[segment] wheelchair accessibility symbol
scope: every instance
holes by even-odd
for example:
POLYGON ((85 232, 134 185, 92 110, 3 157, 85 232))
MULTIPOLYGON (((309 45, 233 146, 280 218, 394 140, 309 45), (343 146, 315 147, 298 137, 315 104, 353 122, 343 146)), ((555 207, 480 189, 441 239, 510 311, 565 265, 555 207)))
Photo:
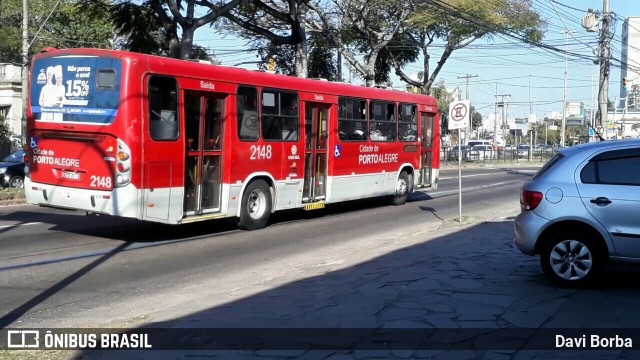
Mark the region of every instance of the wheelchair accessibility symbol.
POLYGON ((340 157, 341 155, 341 146, 342 145, 339 144, 335 145, 334 150, 334 157, 340 157))
POLYGON ((37 148, 38 146, 38 138, 36 136, 32 136, 30 139, 30 147, 33 148, 37 148))

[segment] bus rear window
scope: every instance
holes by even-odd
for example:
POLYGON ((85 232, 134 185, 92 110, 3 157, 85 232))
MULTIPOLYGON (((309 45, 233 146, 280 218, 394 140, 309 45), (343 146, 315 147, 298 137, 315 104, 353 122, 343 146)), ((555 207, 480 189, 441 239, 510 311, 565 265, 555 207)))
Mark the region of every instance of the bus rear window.
POLYGON ((97 87, 102 88, 111 88, 115 87, 116 83, 116 74, 115 70, 111 69, 99 69, 97 75, 96 81, 97 87))

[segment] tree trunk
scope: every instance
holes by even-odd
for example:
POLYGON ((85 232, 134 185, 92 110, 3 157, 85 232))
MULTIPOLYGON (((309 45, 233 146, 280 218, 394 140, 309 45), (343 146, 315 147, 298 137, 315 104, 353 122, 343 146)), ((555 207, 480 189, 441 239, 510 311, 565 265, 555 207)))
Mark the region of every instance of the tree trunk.
POLYGON ((167 47, 169 51, 169 56, 173 58, 180 58, 180 42, 177 36, 177 26, 175 23, 164 27, 167 32, 167 47))
POLYGON ((182 37, 180 47, 180 59, 190 59, 192 51, 193 45, 193 39, 195 30, 196 29, 192 26, 185 25, 187 26, 183 26, 182 37))
POLYGON ((302 42, 295 44, 295 67, 296 77, 307 78, 308 72, 308 55, 307 46, 308 42, 305 31, 303 27, 300 28, 302 42))
POLYGON ((364 67, 365 73, 363 74, 366 87, 376 87, 375 76, 375 65, 377 58, 379 49, 372 49, 369 57, 365 61, 364 67))

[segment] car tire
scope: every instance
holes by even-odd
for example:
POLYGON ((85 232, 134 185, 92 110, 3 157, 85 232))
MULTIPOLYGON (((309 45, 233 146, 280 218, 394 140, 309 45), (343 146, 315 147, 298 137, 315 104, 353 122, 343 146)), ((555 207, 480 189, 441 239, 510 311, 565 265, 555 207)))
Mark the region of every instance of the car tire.
POLYGON ((410 186, 409 182, 409 178, 408 174, 403 170, 399 175, 396 184, 395 189, 395 193, 391 199, 392 204, 398 206, 405 204, 408 198, 409 186, 410 186))
POLYGON ((11 177, 8 183, 10 188, 24 188, 24 179, 20 176, 14 176, 12 177, 11 177))
POLYGON ((561 233, 552 235, 544 244, 541 250, 540 260, 543 271, 552 282, 557 285, 563 287, 584 287, 591 283, 602 267, 602 254, 598 254, 598 247, 596 241, 587 235, 579 232, 573 232, 571 233, 561 233))
POLYGON ((272 206, 271 191, 269 185, 263 180, 255 180, 250 183, 245 190, 241 201, 240 218, 238 224, 239 228, 247 230, 254 230, 262 228, 266 225, 271 214, 272 206))

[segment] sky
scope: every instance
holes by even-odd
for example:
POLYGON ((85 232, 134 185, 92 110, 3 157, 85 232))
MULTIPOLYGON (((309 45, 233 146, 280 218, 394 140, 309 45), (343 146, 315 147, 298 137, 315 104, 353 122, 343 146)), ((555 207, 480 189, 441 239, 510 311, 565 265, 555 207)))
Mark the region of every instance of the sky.
MULTIPOLYGON (((538 48, 531 47, 502 36, 495 36, 490 39, 479 39, 466 48, 454 51, 439 74, 437 82, 442 81, 450 89, 460 88, 462 99, 467 98, 467 88, 465 76, 469 76, 469 97, 472 105, 486 118, 495 110, 496 94, 508 104, 508 117, 527 117, 530 110, 540 119, 554 112, 562 113, 562 105, 564 84, 565 58, 567 66, 567 84, 566 89, 568 102, 584 102, 586 110, 597 104, 598 65, 587 59, 538 48)), ((601 13, 604 0, 531 0, 534 7, 548 24, 542 43, 561 49, 566 49, 569 53, 592 56, 597 49, 598 33, 585 31, 581 25, 581 20, 589 8, 601 13)), ((609 81, 609 99, 613 100, 619 96, 622 23, 628 16, 640 16, 640 0, 609 0, 614 23, 611 49, 613 58, 609 81)), ((248 51, 242 40, 219 35, 215 29, 203 28, 196 32, 196 43, 214 50, 217 59, 224 65, 234 65, 258 60, 253 53, 248 51)), ((405 67, 405 72, 414 73, 421 70, 420 62, 405 67)), ((404 88, 404 83, 396 78, 393 82, 393 88, 404 88)), ((433 53, 431 67, 434 68, 439 54, 433 53)), ((256 64, 242 64, 248 68, 256 68, 256 64)), ((343 77, 348 78, 348 71, 344 70, 343 77)))

